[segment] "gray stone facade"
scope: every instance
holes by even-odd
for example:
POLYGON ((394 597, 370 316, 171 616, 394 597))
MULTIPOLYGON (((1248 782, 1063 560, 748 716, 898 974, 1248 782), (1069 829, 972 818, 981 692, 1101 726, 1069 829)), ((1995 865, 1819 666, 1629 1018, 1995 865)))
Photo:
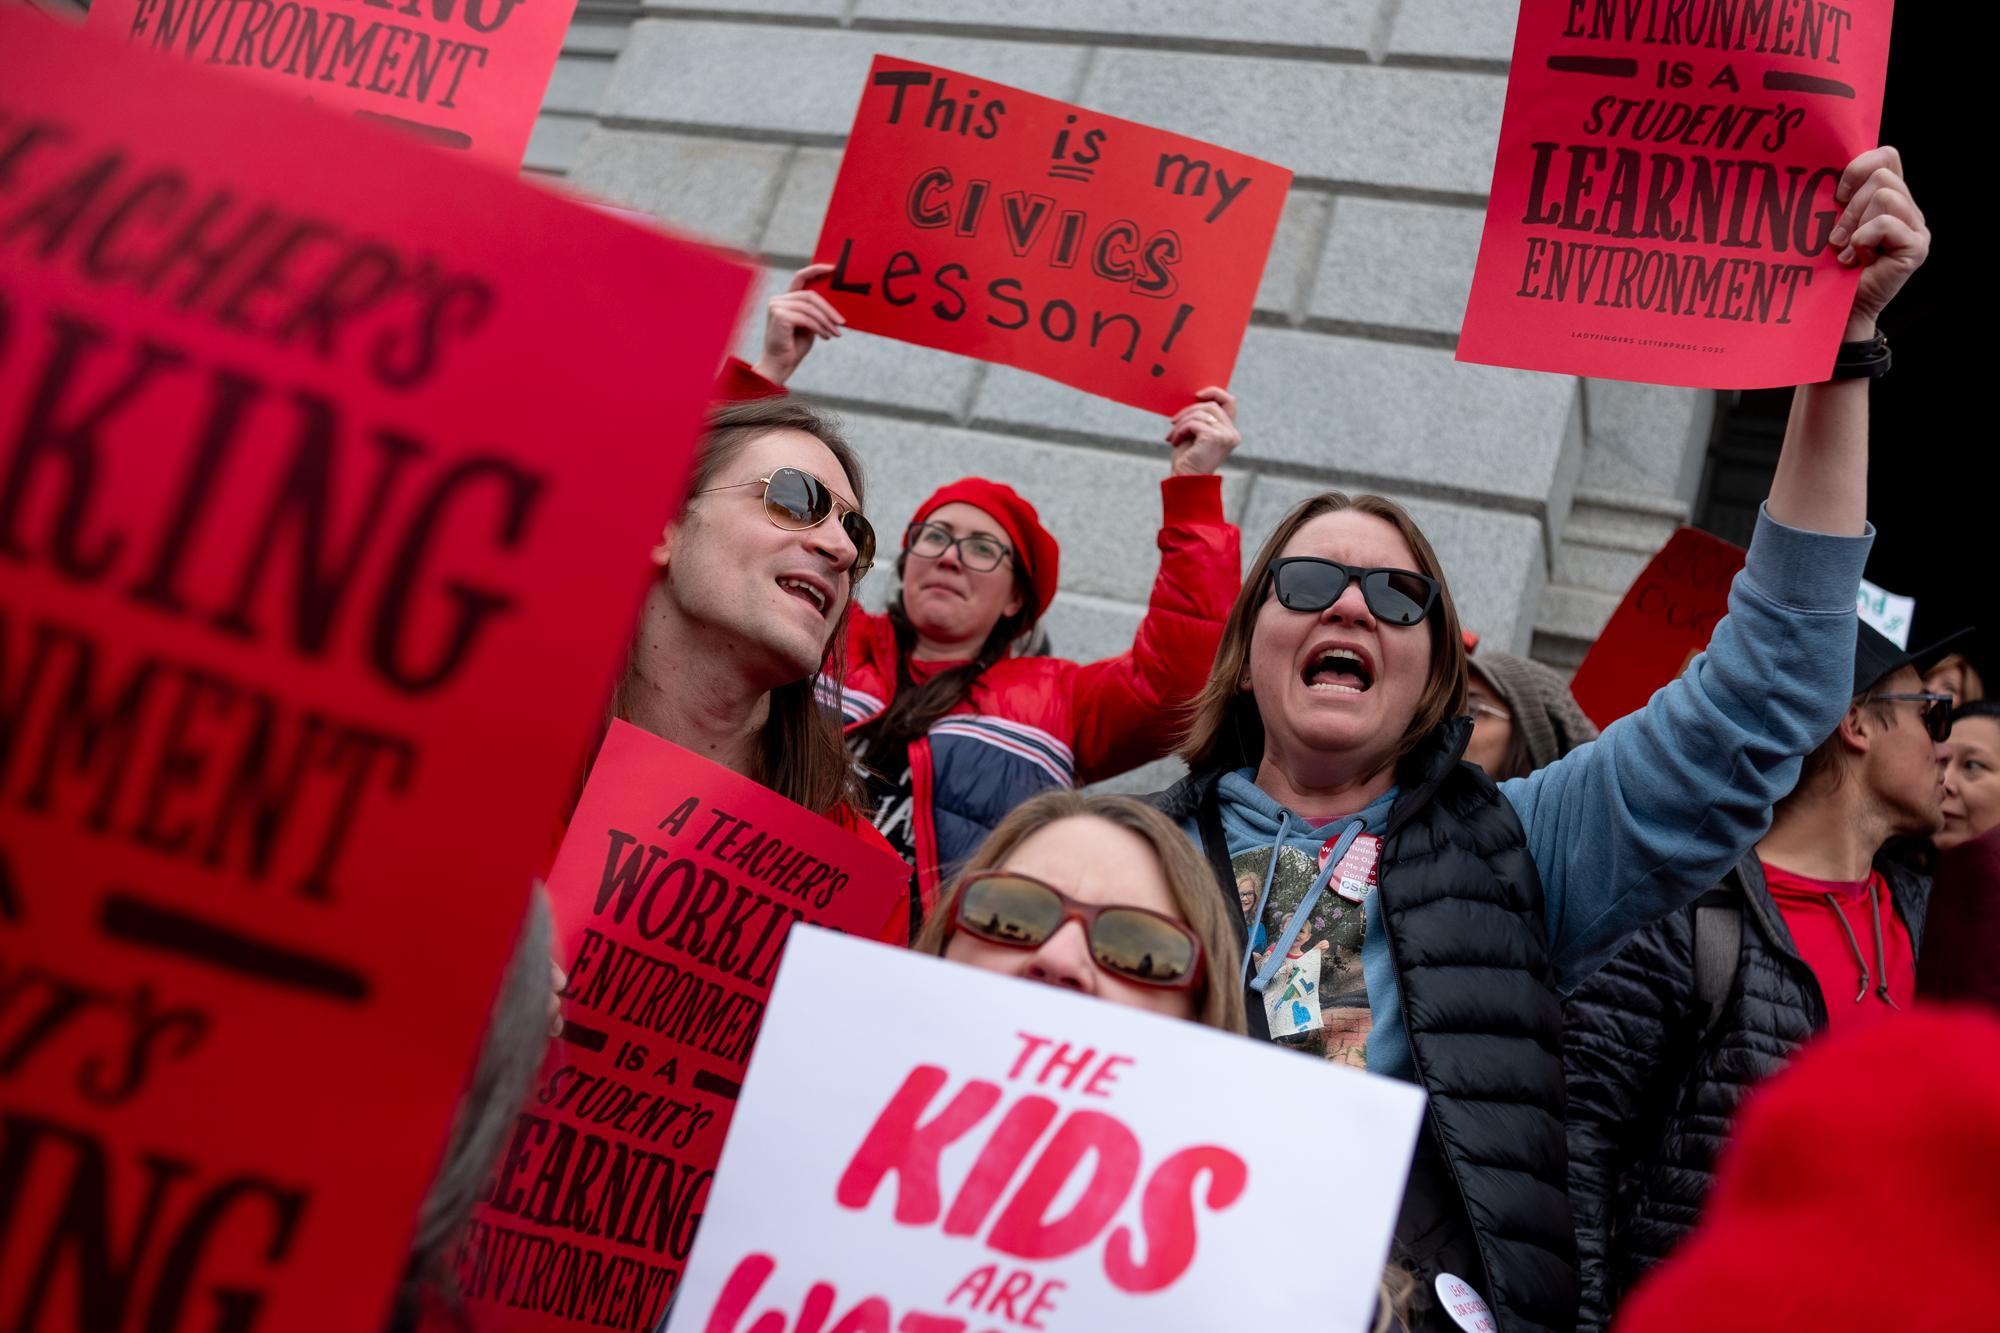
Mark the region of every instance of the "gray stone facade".
MULTIPOLYGON (((1641 565, 1686 514, 1698 483, 1713 395, 1457 364, 1451 357, 1479 237, 1513 34, 1514 6, 1501 0, 1020 0, 980 6, 938 0, 652 0, 633 8, 586 1, 553 81, 527 165, 750 253, 767 266, 772 291, 811 253, 869 59, 878 52, 944 65, 1227 145, 1287 165, 1297 174, 1235 375, 1244 437, 1224 490, 1249 554, 1289 504, 1322 487, 1378 490, 1406 502, 1439 549, 1466 625, 1491 644, 1573 666, 1641 565)), ((810 357, 793 384, 840 406, 870 467, 871 511, 889 534, 935 484, 976 471, 1027 493, 1065 548, 1064 581, 1049 622, 1057 651, 1086 659, 1127 645, 1154 571, 1163 421, 1030 375, 853 333, 810 357)))

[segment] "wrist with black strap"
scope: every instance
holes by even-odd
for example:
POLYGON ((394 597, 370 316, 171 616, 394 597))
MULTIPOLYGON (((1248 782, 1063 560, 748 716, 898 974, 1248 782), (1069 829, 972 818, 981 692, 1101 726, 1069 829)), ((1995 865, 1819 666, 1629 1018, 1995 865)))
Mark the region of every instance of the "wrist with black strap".
POLYGON ((1887 373, 1891 366, 1891 351, 1885 336, 1879 330, 1869 339, 1841 343, 1829 379, 1878 378, 1887 373))

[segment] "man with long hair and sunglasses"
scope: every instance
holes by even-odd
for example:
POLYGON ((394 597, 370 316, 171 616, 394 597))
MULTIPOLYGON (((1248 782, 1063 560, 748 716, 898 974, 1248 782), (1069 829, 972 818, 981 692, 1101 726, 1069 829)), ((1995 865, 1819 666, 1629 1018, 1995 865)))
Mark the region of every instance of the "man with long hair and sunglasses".
POLYGON ((888 846, 859 813, 863 799, 836 721, 818 702, 821 679, 839 680, 839 655, 855 589, 874 559, 874 531, 861 513, 863 482, 858 461, 833 420, 795 398, 768 398, 724 406, 713 413, 698 452, 690 501, 651 553, 658 574, 647 594, 630 655, 614 696, 613 714, 743 775, 883 847, 888 846))
POLYGON ((1728 1126, 1738 1105, 1817 1033, 1863 1026, 1911 1006, 1930 884, 1898 851, 1940 829, 1950 696, 1924 691, 1922 676, 1962 636, 1910 653, 1863 624, 1858 628, 1852 702, 1832 735, 1805 758, 1796 787, 1774 806, 1769 831, 1720 884, 1693 904, 1645 928, 1572 994, 1564 1009, 1571 1194, 1578 1234, 1583 1291, 1579 1330, 1602 1330, 1639 1277, 1680 1243, 1704 1206, 1728 1126))

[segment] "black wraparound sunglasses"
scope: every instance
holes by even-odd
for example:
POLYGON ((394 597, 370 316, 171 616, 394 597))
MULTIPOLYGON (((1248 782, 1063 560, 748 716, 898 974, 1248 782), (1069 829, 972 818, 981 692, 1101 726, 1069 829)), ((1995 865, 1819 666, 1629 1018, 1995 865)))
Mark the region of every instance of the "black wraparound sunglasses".
POLYGON ((1351 583, 1360 583, 1366 607, 1378 620, 1397 626, 1417 625, 1430 613, 1439 594, 1438 581, 1415 571, 1390 568, 1353 567, 1319 557, 1287 557, 1272 561, 1270 570, 1275 597, 1286 609, 1308 613, 1321 613, 1337 601, 1351 583))
POLYGON ((875 532, 866 518, 834 493, 830 487, 811 474, 792 467, 780 467, 767 476, 749 481, 710 488, 695 493, 699 495, 757 485, 764 486, 764 506, 767 518, 782 531, 808 531, 826 520, 836 509, 840 511, 840 525, 858 553, 850 570, 852 581, 857 584, 871 568, 876 545, 875 532))

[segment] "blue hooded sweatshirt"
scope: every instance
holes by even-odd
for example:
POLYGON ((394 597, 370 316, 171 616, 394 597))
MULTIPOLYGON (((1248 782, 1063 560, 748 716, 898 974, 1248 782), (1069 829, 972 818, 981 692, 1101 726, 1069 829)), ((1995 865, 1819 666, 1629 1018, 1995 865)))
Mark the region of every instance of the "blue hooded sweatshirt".
MULTIPOLYGON (((1634 931, 1676 909, 1714 884, 1768 830, 1771 807, 1796 784, 1802 758, 1832 732, 1852 697, 1856 589, 1874 536, 1843 537, 1792 529, 1761 513, 1744 567, 1731 586, 1728 614, 1715 629, 1708 648, 1641 710, 1615 721, 1600 737, 1528 776, 1499 784, 1522 824, 1541 879, 1551 963, 1558 989, 1565 994, 1609 959, 1634 931)), ((1224 775, 1217 787, 1222 825, 1238 882, 1274 949, 1251 961, 1251 972, 1282 982, 1284 947, 1295 953, 1327 937, 1335 946, 1322 952, 1320 991, 1335 1000, 1356 953, 1367 1012, 1358 1017, 1368 1070, 1411 1081, 1415 1075, 1387 938, 1379 913, 1323 888, 1332 867, 1321 854, 1331 838, 1383 828, 1397 792, 1393 788, 1363 810, 1314 828, 1261 792, 1248 769, 1224 775)), ((1338 1011, 1329 1007, 1327 1026, 1284 1039, 1339 1058, 1338 1011)))

